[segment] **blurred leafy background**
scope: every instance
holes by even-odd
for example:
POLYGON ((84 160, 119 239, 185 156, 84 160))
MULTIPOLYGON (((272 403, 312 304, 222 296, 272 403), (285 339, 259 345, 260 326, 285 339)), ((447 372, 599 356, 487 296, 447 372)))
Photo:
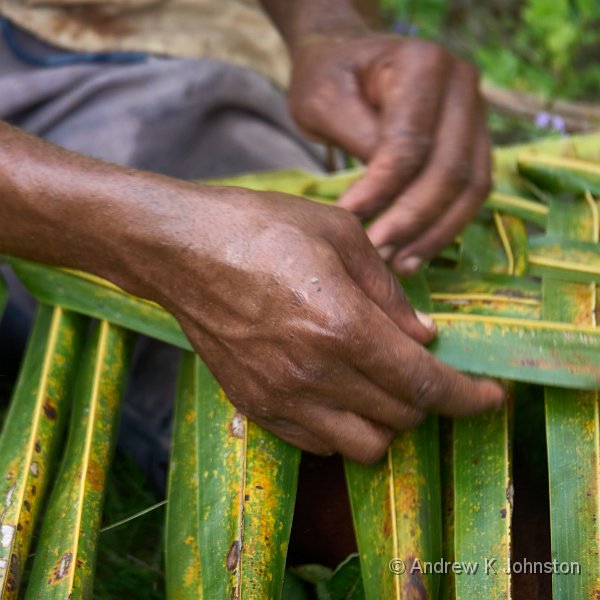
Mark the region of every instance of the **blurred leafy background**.
MULTIPOLYGON (((385 26, 399 32, 438 41, 454 52, 469 59, 479 67, 485 82, 513 92, 529 94, 548 106, 557 101, 567 101, 566 113, 574 109, 576 114, 595 113, 595 107, 589 105, 598 102, 600 95, 600 2, 596 0, 490 0, 483 2, 472 0, 379 0, 385 26)), ((507 143, 534 139, 549 130, 565 133, 564 121, 557 121, 542 115, 515 118, 505 112, 491 111, 490 124, 496 143, 507 143)), ((556 110, 559 116, 564 110, 556 110)))

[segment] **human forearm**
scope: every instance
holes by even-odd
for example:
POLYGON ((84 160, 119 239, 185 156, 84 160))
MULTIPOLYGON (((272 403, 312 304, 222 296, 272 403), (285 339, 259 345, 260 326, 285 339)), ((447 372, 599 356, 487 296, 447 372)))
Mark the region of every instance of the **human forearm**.
POLYGON ((297 46, 308 36, 316 35, 338 31, 345 32, 365 32, 368 28, 364 21, 354 7, 352 0, 260 0, 263 6, 286 41, 292 53, 297 46))
POLYGON ((378 257, 357 220, 346 211, 289 196, 232 188, 203 186, 115 166, 66 152, 0 123, 0 252, 38 261, 83 269, 108 278, 130 292, 159 302, 176 317, 191 342, 240 411, 289 442, 310 451, 324 453, 337 451, 354 460, 372 463, 385 453, 395 430, 416 425, 430 409, 447 414, 467 414, 500 404, 503 392, 491 382, 472 381, 438 362, 419 344, 431 341, 436 329, 426 316, 413 313, 397 282, 378 257))
POLYGON ((0 253, 50 264, 66 266, 95 273, 141 293, 146 290, 138 289, 142 263, 152 269, 147 256, 142 256, 150 245, 160 247, 160 221, 173 213, 173 204, 191 202, 187 197, 193 194, 196 207, 202 201, 198 196, 199 186, 136 170, 124 168, 66 151, 0 122, 0 253))

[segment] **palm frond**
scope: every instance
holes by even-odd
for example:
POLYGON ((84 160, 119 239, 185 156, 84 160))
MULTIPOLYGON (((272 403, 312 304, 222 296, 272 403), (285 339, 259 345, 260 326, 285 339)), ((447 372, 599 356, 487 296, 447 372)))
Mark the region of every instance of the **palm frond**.
MULTIPOLYGON (((133 331, 184 348, 178 388, 168 494, 166 549, 168 598, 278 598, 281 592, 298 475, 299 451, 246 420, 232 406, 171 315, 156 304, 132 296, 95 276, 7 258, 27 288, 42 302, 0 441, 0 598, 15 598, 35 526, 52 483, 27 593, 27 598, 84 598, 92 594, 95 550, 101 520, 104 484, 109 466, 133 331), (60 472, 56 475, 63 425, 71 405, 72 419, 60 472), (80 359, 89 317, 100 319, 80 359)), ((440 332, 430 349, 438 358, 465 372, 545 386, 546 433, 550 482, 552 558, 578 563, 581 574, 553 574, 554 596, 587 599, 600 583, 600 454, 597 389, 600 385, 600 333, 596 325, 596 286, 600 280, 599 221, 596 196, 600 194, 600 134, 496 152, 496 188, 475 220, 432 266, 404 284, 413 303, 433 316, 440 332)), ((366 598, 507 598, 511 596, 512 478, 512 402, 496 413, 452 421, 430 416, 417 430, 398 433, 383 463, 370 467, 345 464, 366 598), (443 560, 479 564, 474 574, 418 570, 420 565, 443 560)), ((333 202, 362 172, 358 169, 327 177, 295 171, 253 174, 217 182, 298 194, 323 202, 333 202)), ((336 571, 338 584, 349 572, 356 590, 357 560, 336 571)), ((0 285, 0 306, 6 299, 0 285)))

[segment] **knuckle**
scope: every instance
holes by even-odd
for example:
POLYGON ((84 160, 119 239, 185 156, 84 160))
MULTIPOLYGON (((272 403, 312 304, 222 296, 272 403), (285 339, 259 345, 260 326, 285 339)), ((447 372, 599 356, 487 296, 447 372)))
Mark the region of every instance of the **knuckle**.
POLYGON ((351 354, 356 342, 356 337, 355 333, 362 318, 353 306, 341 300, 337 309, 324 314, 323 323, 318 329, 314 338, 315 345, 327 353, 328 356, 336 356, 339 360, 351 354))
POLYGON ((416 427, 422 423, 426 415, 423 411, 415 409, 411 407, 407 407, 406 413, 402 416, 401 425, 397 428, 400 430, 407 429, 411 429, 416 427))
MULTIPOLYGON (((423 64, 428 64, 433 66, 446 64, 451 56, 449 52, 440 45, 431 41, 416 38, 411 39, 410 48, 423 64)), ((398 47, 399 54, 395 56, 401 60, 406 58, 406 54, 402 51, 406 48, 398 47)))
POLYGON ((362 227, 359 217, 350 211, 340 207, 331 207, 329 222, 329 227, 334 240, 348 243, 354 245, 358 241, 366 236, 362 227))
POLYGON ((423 410, 427 410, 433 406, 437 405, 448 397, 448 386, 437 379, 435 380, 429 376, 425 376, 416 387, 412 394, 412 404, 418 408, 423 410))
POLYGON ((386 144, 388 151, 382 154, 382 158, 380 162, 382 170, 391 171, 402 171, 420 168, 432 149, 434 144, 433 136, 415 129, 397 128, 390 128, 386 133, 386 144))
POLYGON ((290 112, 298 124, 305 129, 311 129, 319 124, 323 116, 327 111, 327 107, 328 103, 321 93, 310 94, 302 93, 289 98, 290 112))
POLYGON ((466 186, 471 181, 471 173, 470 164, 466 161, 461 161, 457 162, 446 162, 439 165, 437 173, 439 180, 443 182, 444 187, 449 188, 453 191, 458 191, 466 186))
POLYGON ((367 271, 364 276, 366 284, 374 293, 378 299, 387 310, 401 316, 405 320, 410 320, 414 319, 413 307, 397 277, 391 270, 387 269, 376 270, 372 269, 367 271))

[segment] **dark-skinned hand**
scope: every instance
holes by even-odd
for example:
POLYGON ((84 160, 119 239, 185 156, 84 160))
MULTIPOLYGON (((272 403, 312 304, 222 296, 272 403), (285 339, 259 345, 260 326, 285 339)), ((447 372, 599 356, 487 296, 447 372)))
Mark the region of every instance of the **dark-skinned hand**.
POLYGON ((383 456, 396 430, 416 425, 429 411, 447 415, 469 415, 500 405, 504 391, 492 381, 471 379, 440 363, 422 346, 434 337, 435 329, 425 316, 414 313, 396 280, 378 256, 356 217, 346 210, 280 194, 204 186, 119 167, 67 152, 0 123, 0 223, 6 223, 0 241, 0 253, 80 269, 102 276, 134 294, 160 303, 177 318, 192 344, 210 368, 235 406, 244 414, 282 438, 306 450, 322 454, 337 452, 357 461, 370 463, 383 456))
POLYGON ((366 163, 366 173, 340 199, 339 204, 364 219, 374 219, 368 229, 368 236, 381 255, 399 274, 411 274, 449 244, 474 215, 489 191, 491 166, 490 147, 477 71, 472 65, 455 57, 437 45, 423 40, 376 33, 334 32, 309 36, 295 47, 293 55, 293 72, 289 95, 291 112, 302 129, 311 136, 338 146, 366 163))
POLYGON ((396 430, 415 426, 431 411, 446 415, 467 415, 500 405, 504 393, 495 382, 469 379, 438 361, 421 345, 433 339, 436 330, 427 316, 414 313, 397 282, 373 248, 356 217, 341 208, 318 205, 290 196, 224 188, 215 191, 215 201, 196 216, 184 206, 171 224, 172 235, 165 244, 164 265, 178 265, 150 292, 179 319, 190 340, 222 385, 229 399, 242 413, 290 443, 320 455, 338 452, 356 461, 370 463, 383 456, 396 430))

